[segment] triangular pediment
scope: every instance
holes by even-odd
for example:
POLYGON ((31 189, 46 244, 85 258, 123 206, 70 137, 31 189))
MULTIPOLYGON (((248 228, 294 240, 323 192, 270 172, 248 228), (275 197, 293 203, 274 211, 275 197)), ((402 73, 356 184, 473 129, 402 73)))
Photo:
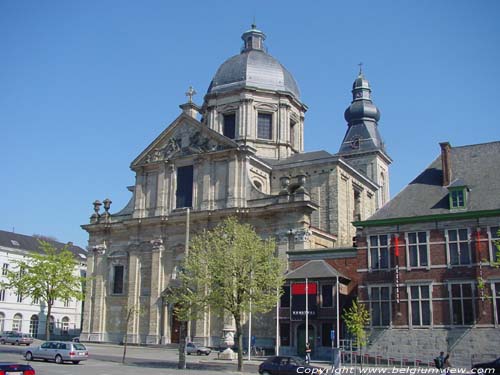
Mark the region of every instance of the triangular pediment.
POLYGON ((238 147, 237 143, 230 139, 212 130, 197 120, 185 114, 181 114, 178 118, 171 123, 132 163, 131 167, 139 166, 159 162, 163 162, 188 155, 199 154, 204 154, 229 149, 234 149, 238 147))

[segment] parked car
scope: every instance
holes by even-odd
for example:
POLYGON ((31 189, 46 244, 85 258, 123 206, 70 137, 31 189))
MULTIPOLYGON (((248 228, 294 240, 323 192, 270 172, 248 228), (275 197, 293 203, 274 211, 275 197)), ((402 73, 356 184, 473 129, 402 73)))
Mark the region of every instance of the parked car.
POLYGON ((8 331, 3 333, 0 337, 0 342, 1 344, 5 344, 9 343, 13 345, 25 345, 29 346, 33 342, 33 338, 28 334, 10 331, 8 331))
POLYGON ((57 364, 61 364, 66 361, 70 361, 75 364, 77 364, 81 361, 88 359, 88 350, 82 343, 54 341, 48 341, 39 346, 29 349, 23 354, 27 361, 31 361, 35 359, 54 360, 57 364))
POLYGON ((0 374, 4 374, 8 375, 12 374, 19 375, 36 375, 35 371, 30 365, 26 364, 21 364, 13 362, 0 362, 0 374))
POLYGON ((208 356, 211 352, 211 349, 203 346, 200 346, 196 344, 192 343, 188 343, 186 347, 186 351, 188 355, 195 353, 198 355, 200 355, 204 354, 208 356))
POLYGON ((319 367, 309 365, 302 358, 291 356, 273 356, 261 363, 258 370, 259 374, 264 375, 296 375, 300 373, 315 375, 327 374, 326 369, 319 367))
POLYGON ((475 364, 472 366, 472 370, 473 368, 475 374, 482 374, 480 373, 489 374, 500 374, 500 357, 495 360, 488 362, 475 364), (489 372, 490 370, 488 372, 480 371, 486 369, 494 369, 494 372, 489 372))

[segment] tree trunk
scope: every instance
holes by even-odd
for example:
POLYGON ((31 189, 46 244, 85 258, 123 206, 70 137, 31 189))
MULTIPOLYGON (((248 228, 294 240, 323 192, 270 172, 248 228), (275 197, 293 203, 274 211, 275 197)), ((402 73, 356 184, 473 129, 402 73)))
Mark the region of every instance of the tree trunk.
POLYGON ((243 371, 243 352, 242 354, 243 346, 243 342, 242 331, 241 322, 239 318, 240 317, 235 317, 236 330, 236 334, 238 339, 238 365, 237 369, 240 373, 241 372, 243 371))
POLYGON ((186 369, 186 338, 187 326, 186 328, 187 323, 185 322, 181 322, 179 326, 179 354, 178 369, 186 369))
MULTIPOLYGON (((124 339, 124 347, 122 359, 122 364, 126 363, 125 362, 127 348, 128 338, 128 334, 129 333, 125 332, 124 339)), ((128 324, 127 325, 128 327, 128 324)))
POLYGON ((48 302, 47 300, 47 314, 45 330, 46 337, 46 341, 49 341, 50 339, 50 319, 51 315, 52 305, 49 300, 48 302))

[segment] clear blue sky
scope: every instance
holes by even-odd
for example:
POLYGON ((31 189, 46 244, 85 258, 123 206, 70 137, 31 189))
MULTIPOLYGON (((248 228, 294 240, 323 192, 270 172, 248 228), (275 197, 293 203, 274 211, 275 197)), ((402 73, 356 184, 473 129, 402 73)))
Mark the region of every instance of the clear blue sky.
POLYGON ((41 233, 86 247, 87 235, 79 226, 88 222, 94 200, 109 197, 113 201, 112 212, 122 208, 131 196, 125 187, 135 183, 129 164, 180 112, 178 105, 185 101, 184 91, 192 84, 200 94, 195 99, 199 104, 218 66, 226 59, 239 52, 242 32, 250 27, 254 15, 260 29, 266 33, 269 53, 279 59, 295 76, 309 110, 306 114, 305 143, 307 151, 323 149, 333 153, 337 151, 346 129, 343 113, 350 102, 350 89, 361 60, 373 90, 373 98, 382 113, 379 127, 393 161, 391 171, 391 194, 395 194, 436 157, 439 151, 438 142, 448 140, 453 146, 500 140, 499 100, 500 74, 500 1, 473 1, 269 1, 89 1, 26 1, 5 0, 0 2, 0 113, 2 176, 0 186, 0 229, 26 234, 41 233))

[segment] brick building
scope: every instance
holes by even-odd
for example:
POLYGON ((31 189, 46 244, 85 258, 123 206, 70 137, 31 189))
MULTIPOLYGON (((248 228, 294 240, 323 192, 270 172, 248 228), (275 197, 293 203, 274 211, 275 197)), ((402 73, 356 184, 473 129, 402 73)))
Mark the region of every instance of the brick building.
POLYGON ((454 148, 448 143, 441 143, 441 155, 392 200, 367 220, 354 223, 358 228, 357 238, 359 283, 358 292, 360 300, 367 304, 371 312, 371 338, 368 350, 374 353, 381 352, 394 357, 418 358, 425 361, 432 360, 440 350, 452 352, 454 365, 470 365, 471 356, 479 353, 496 355, 500 344, 500 269, 493 267, 498 258, 495 242, 499 238, 500 212, 500 187, 498 174, 500 163, 500 141, 454 148))

